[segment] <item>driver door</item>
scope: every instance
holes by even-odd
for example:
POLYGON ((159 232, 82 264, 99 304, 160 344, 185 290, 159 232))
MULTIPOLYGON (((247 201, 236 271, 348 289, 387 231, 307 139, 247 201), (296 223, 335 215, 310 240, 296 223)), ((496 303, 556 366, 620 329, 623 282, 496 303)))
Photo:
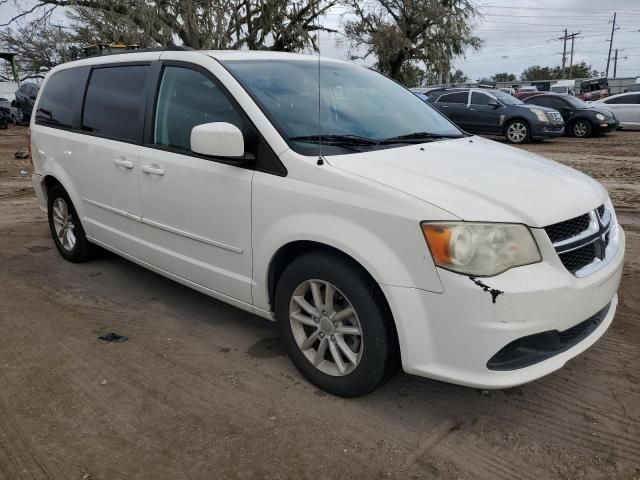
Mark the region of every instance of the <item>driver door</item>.
POLYGON ((251 235, 251 187, 254 170, 193 154, 190 148, 191 129, 197 125, 214 122, 228 122, 237 126, 244 132, 244 116, 219 81, 209 71, 181 62, 165 62, 160 73, 151 129, 147 129, 148 143, 141 149, 139 182, 142 210, 143 237, 149 245, 143 252, 146 262, 207 289, 246 303, 251 303, 252 266, 251 235))

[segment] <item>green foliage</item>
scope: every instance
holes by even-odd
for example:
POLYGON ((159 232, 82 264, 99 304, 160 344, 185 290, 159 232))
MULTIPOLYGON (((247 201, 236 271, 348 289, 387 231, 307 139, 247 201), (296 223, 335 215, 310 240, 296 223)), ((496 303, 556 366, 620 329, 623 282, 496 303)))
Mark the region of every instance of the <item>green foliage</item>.
POLYGON ((598 76, 598 71, 592 69, 591 65, 588 65, 583 61, 578 64, 573 65, 571 75, 569 75, 569 66, 567 65, 565 69, 565 75, 563 78, 562 68, 560 65, 553 67, 542 67, 538 65, 531 66, 524 70, 521 76, 521 80, 552 80, 566 78, 590 78, 598 76))
POLYGON ((503 82, 516 81, 517 78, 515 74, 504 72, 502 73, 497 73, 491 77, 494 81, 499 82, 503 82))
POLYGON ((358 0, 347 0, 356 18, 346 23, 345 34, 351 43, 352 49, 360 52, 364 51, 364 58, 371 56, 376 58, 376 68, 385 74, 408 85, 415 80, 415 75, 407 75, 412 69, 407 64, 415 65, 421 63, 425 65, 427 74, 449 71, 452 59, 464 53, 467 48, 478 49, 482 43, 479 37, 472 35, 471 21, 477 14, 476 5, 469 0, 415 0, 409 1, 387 0, 374 0, 365 3, 358 0))

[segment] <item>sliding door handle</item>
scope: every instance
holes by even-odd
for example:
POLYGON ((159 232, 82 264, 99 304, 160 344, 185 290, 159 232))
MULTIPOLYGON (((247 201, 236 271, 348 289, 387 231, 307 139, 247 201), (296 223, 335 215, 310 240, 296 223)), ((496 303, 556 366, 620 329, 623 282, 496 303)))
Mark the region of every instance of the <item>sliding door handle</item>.
POLYGON ((165 174, 165 170, 164 170, 160 168, 154 167, 150 165, 142 165, 141 169, 144 173, 157 175, 161 176, 165 174))

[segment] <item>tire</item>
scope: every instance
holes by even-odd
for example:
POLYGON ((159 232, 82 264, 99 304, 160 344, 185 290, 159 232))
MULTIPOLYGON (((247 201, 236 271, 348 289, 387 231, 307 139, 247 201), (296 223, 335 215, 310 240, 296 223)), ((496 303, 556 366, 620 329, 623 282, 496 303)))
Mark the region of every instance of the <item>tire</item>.
POLYGON ((59 185, 54 185, 49 189, 47 202, 48 208, 48 217, 51 234, 55 244, 62 257, 71 262, 78 263, 86 261, 92 257, 93 251, 93 247, 87 239, 79 218, 75 209, 66 191, 59 185))
POLYGON ((591 124, 588 120, 582 119, 577 119, 572 125, 571 132, 574 137, 581 138, 585 138, 590 136, 593 132, 593 128, 591 124))
POLYGON ((336 254, 321 252, 311 252, 296 259, 286 267, 277 284, 275 306, 279 330, 290 359, 308 381, 331 394, 343 397, 355 397, 364 395, 379 387, 395 372, 397 365, 396 335, 392 325, 392 321, 375 283, 352 262, 336 254), (334 292, 332 301, 327 301, 327 288, 334 292), (320 301, 314 301, 314 291, 317 287, 317 297, 320 301), (355 314, 349 315, 349 305, 355 314))
POLYGON ((522 144, 530 141, 531 135, 531 130, 529 125, 525 120, 516 119, 507 123, 505 127, 505 137, 508 142, 514 144, 522 144))

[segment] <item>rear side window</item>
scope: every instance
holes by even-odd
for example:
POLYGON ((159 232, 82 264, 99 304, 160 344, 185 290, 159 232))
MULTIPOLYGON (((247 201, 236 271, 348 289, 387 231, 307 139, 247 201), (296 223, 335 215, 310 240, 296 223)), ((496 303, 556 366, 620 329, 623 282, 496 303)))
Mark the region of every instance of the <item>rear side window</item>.
POLYGON ((203 74, 194 70, 181 67, 167 66, 163 72, 156 108, 154 131, 154 143, 160 145, 181 149, 189 151, 191 130, 197 125, 214 122, 230 122, 243 131, 243 121, 241 116, 229 100, 213 81, 203 74))
POLYGON ((467 104, 468 98, 468 91, 461 91, 463 92, 458 92, 446 94, 439 97, 436 103, 448 103, 467 104))
POLYGON ((35 117, 36 124, 68 129, 76 128, 79 122, 82 99, 89 70, 88 66, 62 70, 53 74, 47 81, 39 101, 35 117))
POLYGON ((92 71, 87 90, 83 114, 82 129, 103 136, 119 140, 140 143, 142 139, 144 111, 146 101, 145 88, 149 66, 143 65, 127 65, 124 66, 97 68, 92 71))

